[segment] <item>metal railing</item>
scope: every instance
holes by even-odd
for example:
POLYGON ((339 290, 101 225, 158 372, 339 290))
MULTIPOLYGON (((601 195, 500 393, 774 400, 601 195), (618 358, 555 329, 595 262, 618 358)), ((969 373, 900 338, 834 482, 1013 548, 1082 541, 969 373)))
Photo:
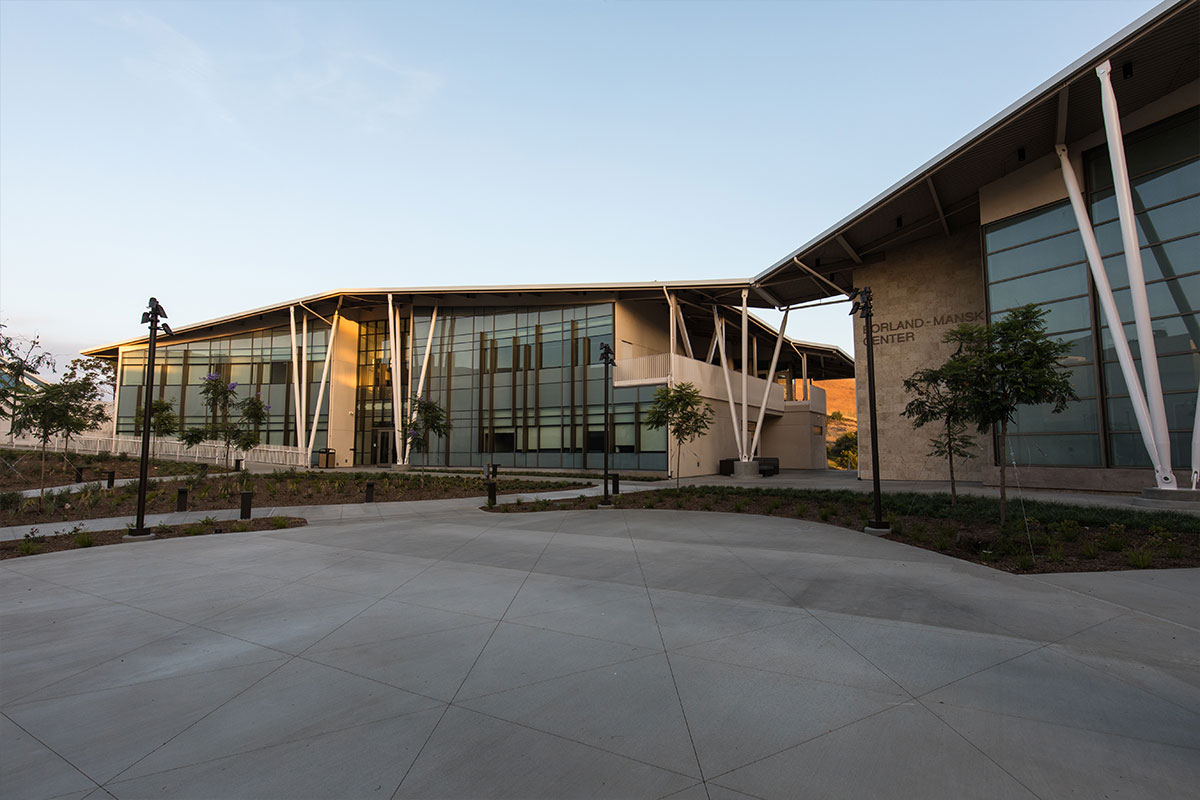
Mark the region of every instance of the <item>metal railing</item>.
MULTIPOLYGON (((85 454, 122 453, 137 457, 141 454, 141 438, 126 436, 74 436, 66 443, 62 437, 54 437, 48 442, 47 449, 52 452, 63 452, 65 446, 72 452, 85 454)), ((177 439, 151 437, 151 449, 152 457, 166 460, 226 463, 226 450, 224 445, 217 443, 204 443, 188 448, 177 439)), ((305 450, 296 447, 277 445, 260 445, 245 452, 232 447, 229 453, 230 460, 241 459, 247 464, 287 467, 308 467, 305 450)), ((37 438, 27 436, 9 438, 5 443, 32 449, 41 449, 41 443, 37 438)))

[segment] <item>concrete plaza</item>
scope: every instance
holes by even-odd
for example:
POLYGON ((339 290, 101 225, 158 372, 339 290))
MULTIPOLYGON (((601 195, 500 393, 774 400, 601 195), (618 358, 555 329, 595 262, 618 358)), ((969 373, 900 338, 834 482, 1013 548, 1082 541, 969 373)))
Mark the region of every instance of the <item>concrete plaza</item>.
POLYGON ((660 510, 486 514, 461 501, 406 504, 384 520, 368 505, 313 509, 308 528, 165 540, 0 561, 0 794, 12 798, 676 798, 919 797, 923 798, 1184 797, 1200 785, 1200 569, 1019 577, 828 525, 772 518, 660 510))

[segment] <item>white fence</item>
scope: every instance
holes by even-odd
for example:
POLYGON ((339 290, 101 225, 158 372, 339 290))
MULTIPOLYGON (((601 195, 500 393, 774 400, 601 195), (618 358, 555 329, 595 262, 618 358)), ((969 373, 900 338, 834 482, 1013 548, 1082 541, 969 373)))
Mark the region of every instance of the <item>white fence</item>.
MULTIPOLYGON (((225 463, 226 453, 224 446, 216 443, 205 443, 189 448, 177 439, 151 437, 151 452, 153 457, 168 460, 225 463)), ((305 451, 297 447, 274 445, 260 445, 249 451, 240 451, 235 448, 230 452, 230 459, 242 459, 247 464, 284 467, 308 467, 305 451)), ((70 438, 68 447, 71 452, 90 454, 108 453, 141 456, 141 438, 125 436, 81 436, 70 438)), ((41 443, 36 437, 13 437, 8 443, 22 447, 40 449, 41 443)), ((61 453, 65 447, 63 437, 54 437, 49 442, 47 450, 61 453)))

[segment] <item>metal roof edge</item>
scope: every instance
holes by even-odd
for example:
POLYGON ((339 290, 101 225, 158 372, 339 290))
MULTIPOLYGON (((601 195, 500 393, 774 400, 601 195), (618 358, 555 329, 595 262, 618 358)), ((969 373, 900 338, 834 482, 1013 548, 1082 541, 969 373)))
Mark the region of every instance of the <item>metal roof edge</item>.
POLYGON ((752 278, 751 283, 757 283, 789 263, 796 257, 835 235, 867 214, 883 202, 896 195, 939 167, 1002 124, 1017 116, 1029 106, 1053 93, 1072 77, 1098 63, 1104 53, 1116 49, 1122 44, 1149 29, 1196 0, 1166 0, 1129 24, 977 127, 891 186, 827 229, 752 278))
MULTIPOLYGON (((471 293, 480 294, 504 294, 526 292, 602 292, 628 290, 649 290, 679 288, 721 288, 750 287, 751 282, 743 278, 732 279, 652 281, 634 282, 617 282, 590 284, 532 284, 477 286, 384 287, 364 288, 341 288, 283 301, 177 327, 173 326, 177 333, 185 333, 197 329, 227 323, 251 316, 279 311, 292 306, 340 297, 358 295, 471 293)), ((80 351, 82 355, 90 356, 146 341, 149 337, 144 335, 80 351)))

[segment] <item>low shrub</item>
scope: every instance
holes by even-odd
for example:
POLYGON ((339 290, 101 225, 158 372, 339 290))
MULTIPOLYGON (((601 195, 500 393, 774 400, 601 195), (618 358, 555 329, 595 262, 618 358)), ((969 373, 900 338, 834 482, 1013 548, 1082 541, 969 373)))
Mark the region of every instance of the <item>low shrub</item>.
POLYGON ((1126 555, 1127 561, 1130 566, 1139 569, 1145 569, 1150 567, 1152 558, 1150 550, 1144 547, 1137 547, 1130 550, 1126 555))

